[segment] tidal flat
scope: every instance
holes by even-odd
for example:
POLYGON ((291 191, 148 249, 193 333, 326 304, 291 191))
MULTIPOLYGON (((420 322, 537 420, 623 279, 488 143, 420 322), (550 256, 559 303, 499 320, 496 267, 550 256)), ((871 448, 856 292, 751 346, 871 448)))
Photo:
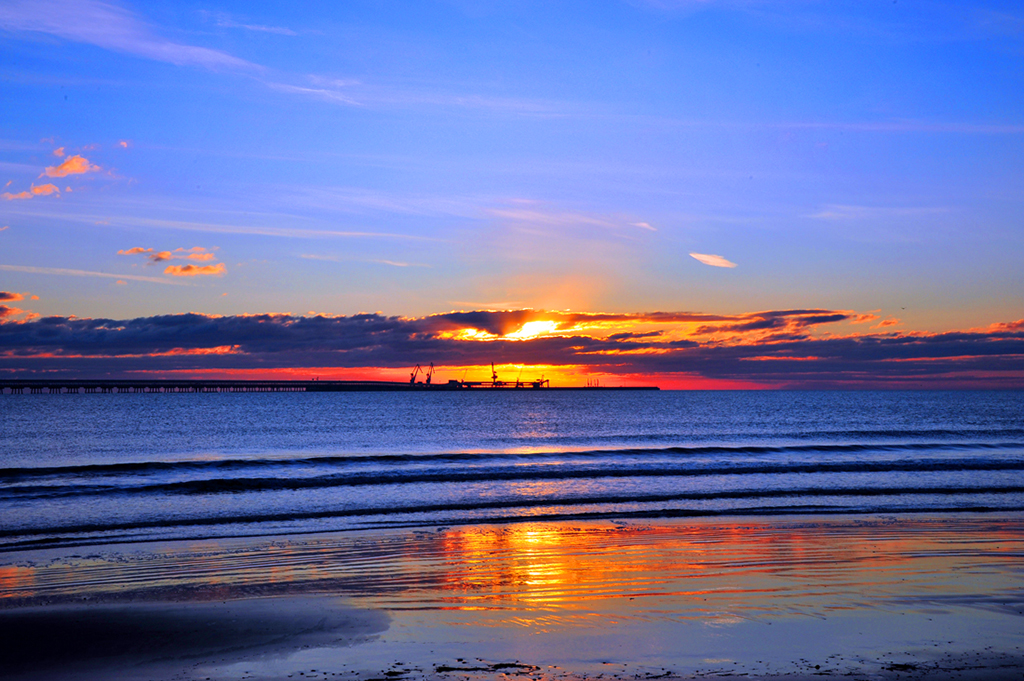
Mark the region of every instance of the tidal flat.
POLYGON ((958 514, 923 517, 837 516, 778 519, 686 519, 651 522, 529 522, 400 530, 142 543, 16 551, 0 555, 0 631, 6 677, 14 679, 454 679, 636 679, 738 676, 761 678, 1018 678, 1024 666, 1024 591, 1020 566, 1024 555, 1024 517, 958 514))

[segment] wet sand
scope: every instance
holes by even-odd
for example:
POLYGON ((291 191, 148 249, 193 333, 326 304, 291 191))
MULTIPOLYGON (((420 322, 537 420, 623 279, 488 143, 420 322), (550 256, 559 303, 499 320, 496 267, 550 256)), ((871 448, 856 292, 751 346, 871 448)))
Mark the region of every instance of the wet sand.
POLYGON ((1024 662, 1024 517, 959 516, 928 518, 828 518, 771 521, 741 519, 650 523, 541 523, 151 544, 135 544, 0 554, 0 677, 30 679, 500 679, 636 679, 741 676, 748 678, 1021 679, 1024 662))

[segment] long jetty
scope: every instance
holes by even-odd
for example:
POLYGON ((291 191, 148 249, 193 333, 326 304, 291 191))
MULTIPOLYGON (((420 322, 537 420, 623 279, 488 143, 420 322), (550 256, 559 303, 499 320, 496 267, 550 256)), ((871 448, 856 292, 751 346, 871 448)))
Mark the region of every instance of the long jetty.
POLYGON ((0 377, 0 394, 54 394, 191 393, 260 393, 283 392, 411 392, 456 391, 490 392, 525 391, 617 391, 658 390, 658 386, 603 386, 571 387, 525 384, 452 381, 434 384, 381 381, 311 380, 217 380, 195 379, 21 379, 0 377))

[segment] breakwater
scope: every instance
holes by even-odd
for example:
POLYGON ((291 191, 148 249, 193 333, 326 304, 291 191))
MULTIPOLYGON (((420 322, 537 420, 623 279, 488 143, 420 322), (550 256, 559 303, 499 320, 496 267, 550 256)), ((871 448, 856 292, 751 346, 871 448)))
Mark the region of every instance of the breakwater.
POLYGON ((500 384, 452 381, 434 384, 381 381, 309 380, 263 380, 141 379, 26 379, 0 378, 0 394, 76 394, 205 393, 330 392, 405 392, 428 391, 498 391, 505 392, 518 390, 535 391, 587 391, 658 390, 657 386, 642 386, 538 387, 528 384, 518 386, 510 383, 500 384))

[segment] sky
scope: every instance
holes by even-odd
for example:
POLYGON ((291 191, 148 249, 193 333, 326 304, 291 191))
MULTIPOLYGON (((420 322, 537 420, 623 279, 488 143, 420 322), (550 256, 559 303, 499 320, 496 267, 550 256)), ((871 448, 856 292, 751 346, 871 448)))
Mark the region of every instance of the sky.
POLYGON ((1024 12, 1017 3, 913 0, 704 0, 321 2, 101 2, 97 0, 1 0, 0 25, 0 375, 406 378, 413 365, 435 363, 442 378, 489 379, 492 361, 508 379, 544 374, 558 384, 655 384, 667 388, 1024 387, 1024 12))

